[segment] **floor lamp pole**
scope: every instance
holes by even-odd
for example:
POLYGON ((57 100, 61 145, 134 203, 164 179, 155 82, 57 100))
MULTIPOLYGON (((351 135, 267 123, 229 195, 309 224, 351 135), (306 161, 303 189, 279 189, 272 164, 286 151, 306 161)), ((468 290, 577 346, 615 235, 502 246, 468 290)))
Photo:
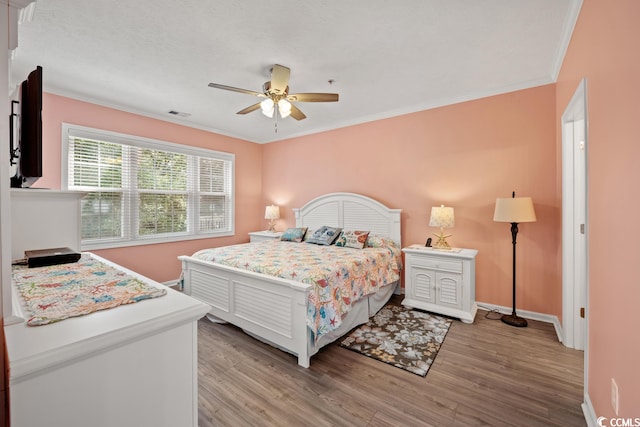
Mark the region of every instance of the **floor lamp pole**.
POLYGON ((526 327, 527 323, 526 319, 517 316, 516 309, 516 241, 518 230, 518 222, 512 222, 511 225, 512 242, 513 250, 513 278, 512 301, 512 315, 503 315, 501 319, 504 323, 514 326, 519 327, 526 327))

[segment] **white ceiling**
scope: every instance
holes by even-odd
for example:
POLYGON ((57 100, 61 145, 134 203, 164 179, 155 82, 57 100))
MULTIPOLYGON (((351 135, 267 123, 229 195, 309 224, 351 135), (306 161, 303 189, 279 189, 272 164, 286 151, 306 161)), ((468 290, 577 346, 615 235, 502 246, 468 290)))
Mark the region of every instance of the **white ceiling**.
POLYGON ((583 0, 349 0, 271 0, 120 0, 98 1, 76 0, 38 0, 32 15, 19 25, 19 45, 12 60, 11 85, 21 82, 37 64, 44 69, 44 91, 261 143, 289 138, 554 82, 557 75, 583 0), (234 114, 261 99, 250 95, 208 88, 209 81, 260 92, 274 62, 291 68, 290 92, 339 92, 339 103, 296 103, 308 118, 298 122, 292 118, 280 119, 275 133, 275 122, 256 111, 247 115, 234 114), (192 114, 185 118, 169 115, 170 109, 192 114))

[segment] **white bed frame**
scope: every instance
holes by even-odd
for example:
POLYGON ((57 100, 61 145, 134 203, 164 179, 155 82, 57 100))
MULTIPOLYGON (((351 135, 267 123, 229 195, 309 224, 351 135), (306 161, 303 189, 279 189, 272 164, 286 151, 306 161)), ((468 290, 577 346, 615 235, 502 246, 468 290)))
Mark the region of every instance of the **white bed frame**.
MULTIPOLYGON (((203 261, 187 256, 180 256, 183 270, 184 292, 211 306, 211 315, 242 328, 251 335, 296 355, 300 366, 309 367, 310 357, 322 347, 340 337, 357 325, 364 323, 386 303, 399 283, 386 286, 377 293, 355 303, 339 329, 323 336, 314 343, 307 325, 307 297, 312 285, 203 261)), ((340 227, 346 230, 370 230, 371 234, 389 237, 401 245, 400 209, 391 209, 366 196, 350 193, 334 193, 317 197, 299 209, 294 209, 297 227, 308 227, 311 231, 324 225, 340 227)))

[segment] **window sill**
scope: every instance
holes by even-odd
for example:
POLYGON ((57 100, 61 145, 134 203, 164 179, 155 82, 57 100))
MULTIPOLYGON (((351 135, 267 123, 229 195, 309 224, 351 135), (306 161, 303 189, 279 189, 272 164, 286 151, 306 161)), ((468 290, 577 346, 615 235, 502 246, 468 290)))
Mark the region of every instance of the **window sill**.
POLYGON ((147 245, 187 241, 191 240, 208 239, 222 237, 234 236, 236 232, 232 231, 204 234, 157 237, 152 237, 131 241, 117 240, 105 242, 91 243, 81 242, 81 251, 87 251, 127 247, 147 245))

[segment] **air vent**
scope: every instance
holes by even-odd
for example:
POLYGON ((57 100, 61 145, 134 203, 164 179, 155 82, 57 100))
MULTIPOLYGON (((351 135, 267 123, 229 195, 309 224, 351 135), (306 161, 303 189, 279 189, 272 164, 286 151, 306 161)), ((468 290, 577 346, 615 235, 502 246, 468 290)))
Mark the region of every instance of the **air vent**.
POLYGON ((192 114, 189 113, 181 112, 173 110, 170 110, 168 113, 172 115, 178 116, 181 117, 188 117, 192 114))

